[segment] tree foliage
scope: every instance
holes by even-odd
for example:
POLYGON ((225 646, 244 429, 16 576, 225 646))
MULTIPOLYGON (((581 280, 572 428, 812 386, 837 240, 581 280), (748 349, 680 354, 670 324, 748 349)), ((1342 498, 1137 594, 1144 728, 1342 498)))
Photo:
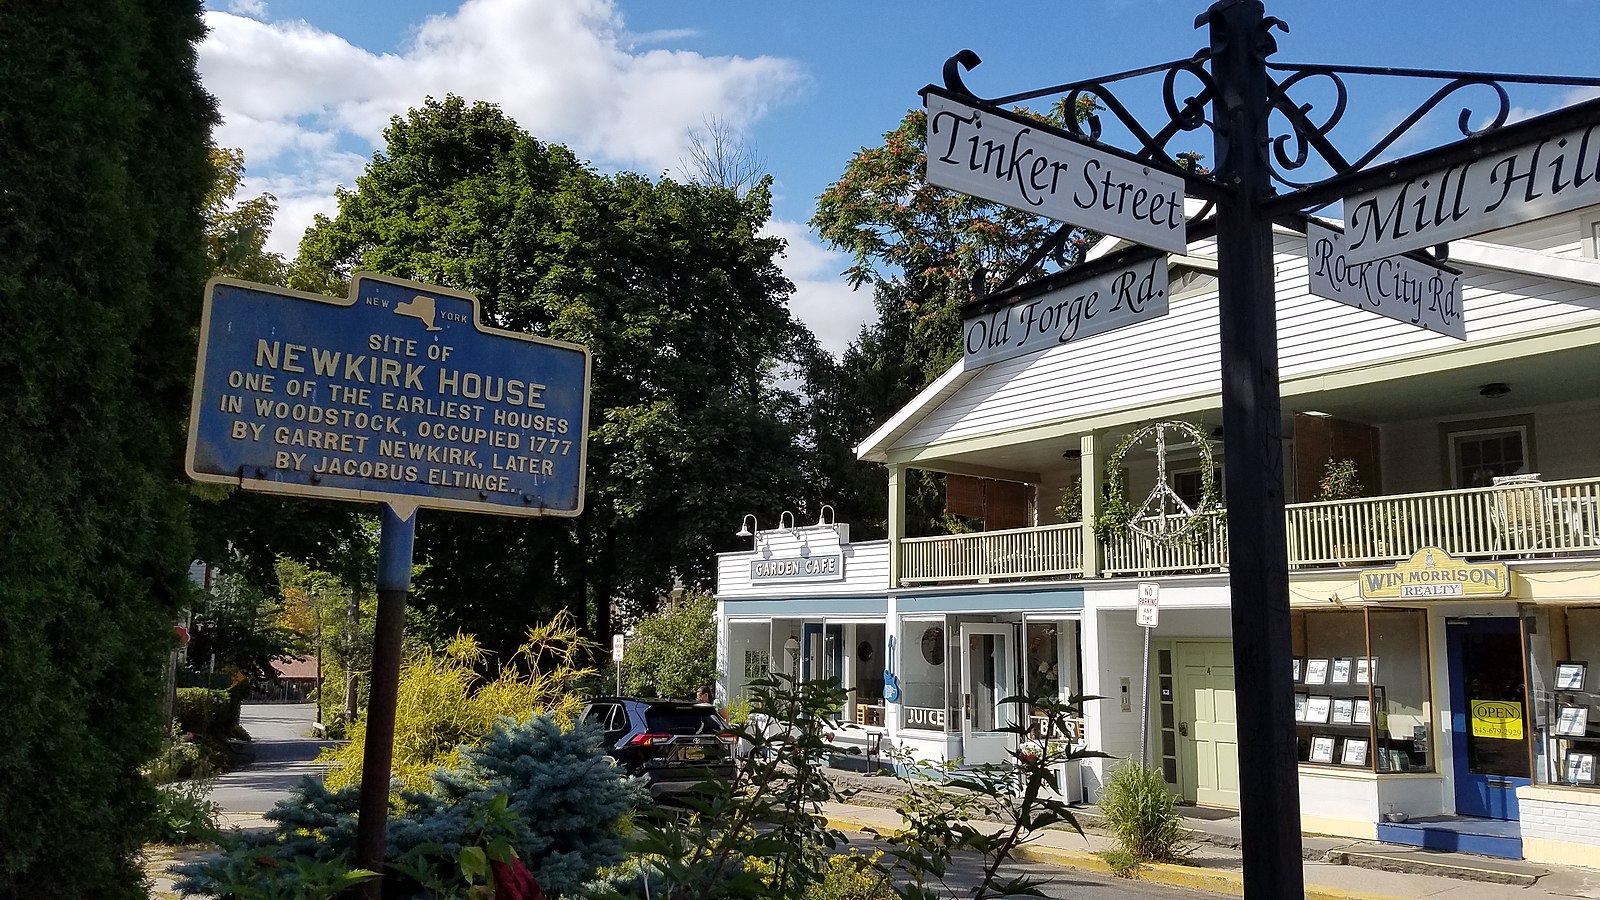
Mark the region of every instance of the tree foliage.
POLYGON ((759 234, 771 211, 766 181, 746 191, 624 174, 603 177, 578 161, 568 149, 535 140, 493 105, 450 98, 429 101, 390 122, 385 144, 350 190, 340 191, 338 215, 319 219, 303 240, 290 285, 339 295, 353 270, 365 269, 437 283, 477 294, 485 321, 502 327, 585 344, 593 355, 585 513, 575 522, 545 522, 427 513, 419 521, 418 551, 431 562, 415 588, 437 635, 468 627, 491 649, 514 648, 527 625, 557 609, 587 610, 593 635, 604 640, 610 634, 609 610, 614 599, 649 607, 678 578, 690 585, 709 584, 713 554, 734 541, 728 524, 749 508, 779 508, 797 491, 797 400, 776 387, 770 374, 800 332, 784 305, 791 287, 775 263, 782 241, 759 234))
POLYGON ((161 668, 175 640, 172 625, 187 596, 189 552, 180 475, 181 446, 204 266, 200 209, 210 175, 205 148, 214 110, 195 73, 195 44, 203 33, 198 4, 124 1, 91 4, 11 3, 0 6, 0 208, 0 316, 8 330, 0 351, 0 456, 7 470, 0 487, 0 798, 0 897, 119 898, 144 896, 134 861, 154 799, 137 769, 160 745, 161 668))
POLYGON ((673 698, 693 698, 698 687, 717 681, 716 655, 715 601, 709 594, 683 598, 640 620, 634 627, 622 661, 623 691, 632 696, 673 698))
POLYGON ((207 256, 213 274, 261 283, 283 285, 287 276, 287 265, 280 254, 267 251, 266 245, 277 209, 277 201, 273 195, 265 193, 253 198, 235 201, 235 197, 242 184, 245 170, 243 151, 235 149, 212 148, 210 152, 210 160, 217 177, 204 202, 207 256))
MULTIPOLYGON (((960 355, 960 307, 978 289, 986 289, 1022 267, 1031 253, 1061 228, 1060 224, 986 200, 932 186, 926 182, 926 113, 913 109, 885 136, 882 146, 863 148, 850 160, 842 176, 819 197, 817 211, 811 222, 828 244, 849 254, 853 263, 844 273, 855 288, 891 279, 902 283, 896 299, 911 315, 912 351, 923 363, 920 387, 946 370, 960 355)), ((1092 235, 1085 231, 1070 228, 1048 260, 1063 268, 1077 261, 1092 235)), ((1040 120, 1059 124, 1065 111, 1059 106, 1040 120)), ((1093 107, 1087 102, 1073 113, 1082 116, 1093 107)), ((1043 274, 1042 266, 1026 274, 1043 274)))

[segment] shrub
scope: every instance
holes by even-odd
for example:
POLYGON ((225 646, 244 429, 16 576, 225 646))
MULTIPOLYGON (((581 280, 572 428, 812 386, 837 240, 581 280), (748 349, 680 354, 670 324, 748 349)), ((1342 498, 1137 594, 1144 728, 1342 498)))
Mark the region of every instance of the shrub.
POLYGON ((866 857, 852 848, 849 853, 830 857, 823 866, 822 879, 806 887, 802 900, 898 900, 898 896, 886 881, 885 875, 879 868, 883 854, 880 850, 866 857))
POLYGON ((160 785, 191 779, 209 777, 215 773, 221 760, 207 747, 182 732, 181 727, 174 723, 174 728, 166 737, 160 751, 145 767, 145 775, 153 784, 160 785))
POLYGON ((177 689, 174 713, 182 731, 209 738, 226 739, 238 724, 239 706, 227 690, 193 687, 177 689))
POLYGON ((1178 858, 1186 852, 1181 846, 1182 836, 1179 817, 1174 800, 1167 790, 1160 770, 1128 762, 1117 768, 1107 783, 1099 805, 1107 824, 1120 848, 1140 860, 1166 861, 1178 858))
MULTIPOLYGON (((528 639, 492 680, 484 680, 478 671, 487 656, 473 637, 460 634, 441 650, 425 648, 412 652, 403 664, 399 675, 392 771, 406 791, 427 792, 433 771, 459 765, 462 747, 478 743, 490 735, 498 719, 526 720, 535 713, 550 715, 558 724, 571 724, 581 712, 583 699, 575 692, 575 684, 593 671, 580 665, 595 645, 581 637, 570 613, 562 612, 549 623, 529 630, 528 639)), ((325 749, 318 760, 331 765, 326 782, 331 790, 360 783, 365 739, 365 719, 345 728, 349 743, 325 749)))
MULTIPOLYGON (((550 716, 536 716, 521 724, 502 718, 482 746, 462 748, 458 766, 433 773, 429 792, 403 794, 403 808, 391 814, 385 855, 389 866, 385 897, 460 897, 487 880, 483 865, 504 850, 525 864, 550 896, 576 895, 602 866, 617 865, 625 856, 620 820, 641 798, 638 783, 623 776, 600 752, 597 731, 587 726, 567 732, 550 716)), ((265 816, 277 826, 272 833, 243 836, 223 857, 184 866, 178 888, 185 893, 215 896, 291 896, 286 886, 306 866, 331 877, 352 872, 359 787, 331 791, 312 779, 304 779, 289 798, 281 802, 265 816)))
POLYGON ((716 661, 715 602, 708 594, 687 598, 639 621, 627 646, 621 666, 623 690, 633 696, 692 698, 699 686, 717 681, 716 661))
POLYGON ((183 781, 161 785, 157 791, 158 798, 152 838, 155 842, 185 846, 214 840, 218 833, 218 817, 220 806, 208 799, 215 780, 201 780, 183 781))

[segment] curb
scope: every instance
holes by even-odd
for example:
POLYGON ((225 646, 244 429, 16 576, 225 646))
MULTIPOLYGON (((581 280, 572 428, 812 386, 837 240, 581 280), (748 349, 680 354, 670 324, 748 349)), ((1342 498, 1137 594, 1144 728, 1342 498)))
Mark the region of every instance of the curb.
MULTIPOLYGON (((1234 896, 1243 896, 1243 873, 1203 869, 1168 863, 1146 863, 1139 868, 1131 880, 1234 896)), ((1024 845, 1015 851, 1016 858, 1090 873, 1115 877, 1115 873, 1104 859, 1093 853, 1030 845, 1024 845)), ((1411 900, 1409 898, 1324 887, 1306 886, 1304 895, 1307 900, 1411 900)), ((862 833, 880 826, 868 822, 847 818, 827 817, 827 826, 855 833, 862 833)))

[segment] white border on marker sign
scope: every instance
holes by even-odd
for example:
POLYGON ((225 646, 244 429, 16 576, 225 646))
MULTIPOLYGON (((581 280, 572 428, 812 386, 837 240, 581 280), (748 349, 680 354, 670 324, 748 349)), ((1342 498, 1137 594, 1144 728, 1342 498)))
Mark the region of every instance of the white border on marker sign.
POLYGON ((615 634, 612 638, 612 660, 616 662, 621 662, 624 658, 624 651, 625 647, 623 634, 615 634))

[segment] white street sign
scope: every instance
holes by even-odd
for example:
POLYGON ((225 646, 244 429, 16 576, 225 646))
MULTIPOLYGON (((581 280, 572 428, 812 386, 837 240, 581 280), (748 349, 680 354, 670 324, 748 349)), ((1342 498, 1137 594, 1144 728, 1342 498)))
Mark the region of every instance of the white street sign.
POLYGON ((1315 222, 1307 222, 1308 283, 1312 293, 1434 332, 1465 340, 1466 336, 1459 275, 1405 256, 1389 257, 1370 262, 1349 263, 1345 235, 1315 222))
POLYGON ((927 180, 931 184, 986 199, 1028 212, 1180 254, 1186 251, 1186 228, 1183 209, 1184 185, 1182 178, 1006 116, 972 107, 927 89, 923 94, 928 116, 927 180))
POLYGON ((1142 627, 1151 628, 1157 627, 1159 615, 1159 583, 1139 583, 1138 588, 1138 602, 1136 618, 1137 624, 1142 627))
POLYGON ((1507 151, 1491 154, 1343 200, 1350 263, 1366 262, 1587 206, 1600 201, 1600 122, 1550 136, 1507 151))
POLYGON ((966 319, 963 324, 965 362, 971 367, 1034 353, 1165 315, 1168 311, 1168 261, 1162 253, 1118 269, 1015 302, 982 315, 966 319))
POLYGON ((620 634, 615 634, 612 639, 612 659, 616 662, 621 662, 624 657, 624 636, 620 634))

